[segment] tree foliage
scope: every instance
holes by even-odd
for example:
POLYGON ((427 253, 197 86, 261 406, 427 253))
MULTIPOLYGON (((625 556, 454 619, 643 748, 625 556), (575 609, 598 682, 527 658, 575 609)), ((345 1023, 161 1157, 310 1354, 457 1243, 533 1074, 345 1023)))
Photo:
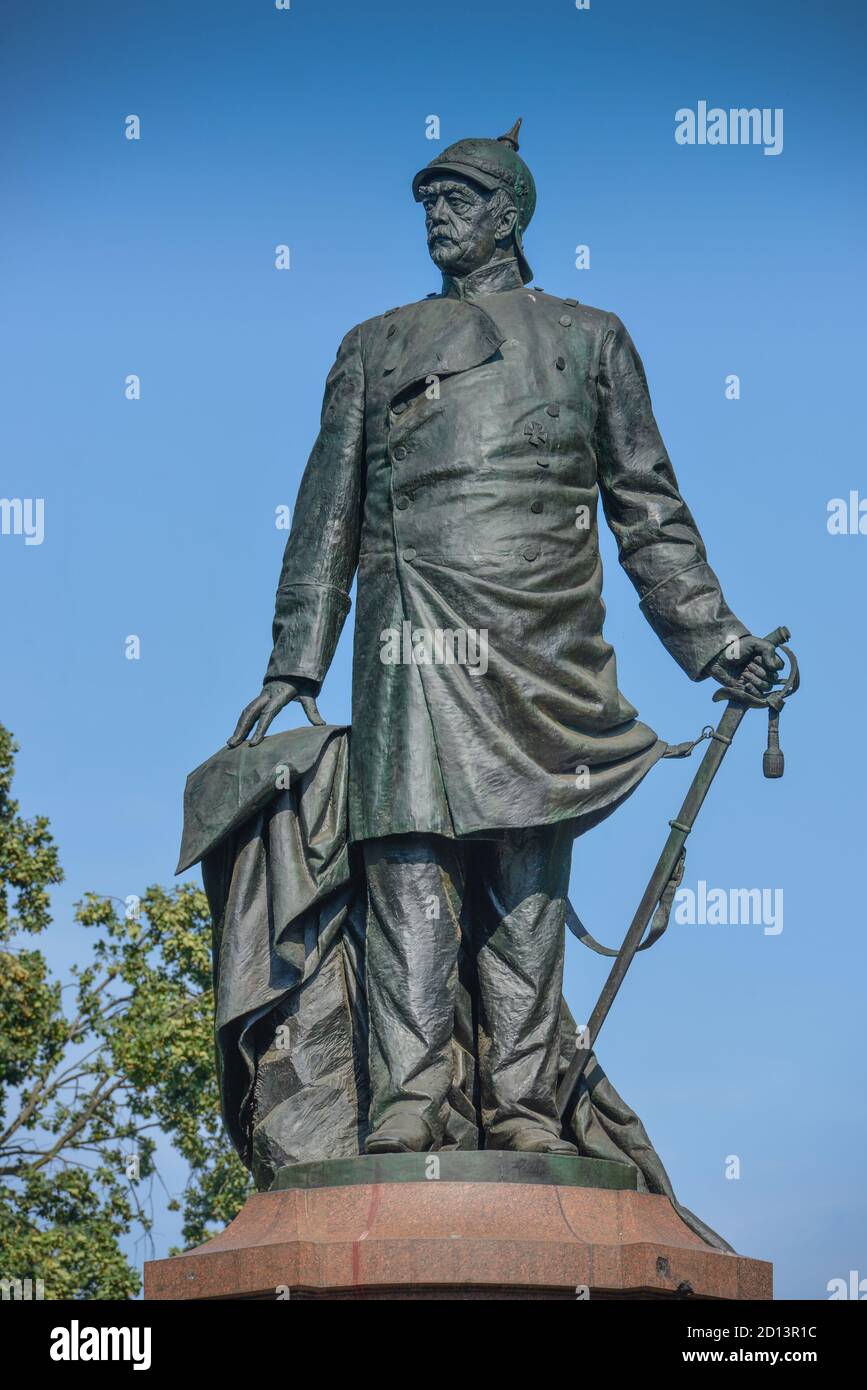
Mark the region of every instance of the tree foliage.
POLYGON ((233 1217, 247 1196, 250 1181, 222 1129, 214 1063, 209 914, 205 895, 190 883, 171 890, 151 886, 140 900, 120 902, 88 893, 76 908, 76 922, 92 934, 86 958, 63 986, 31 939, 51 932, 49 888, 63 880, 56 847, 46 818, 23 819, 11 794, 16 744, 0 724, 0 1278, 42 1279, 46 1298, 128 1298, 139 1292, 140 1277, 128 1254, 131 1233, 147 1239, 153 1224, 152 1188, 160 1183, 156 1162, 157 1140, 161 1134, 187 1162, 189 1177, 183 1193, 169 1197, 168 1208, 182 1211, 184 1244, 198 1244, 233 1217))

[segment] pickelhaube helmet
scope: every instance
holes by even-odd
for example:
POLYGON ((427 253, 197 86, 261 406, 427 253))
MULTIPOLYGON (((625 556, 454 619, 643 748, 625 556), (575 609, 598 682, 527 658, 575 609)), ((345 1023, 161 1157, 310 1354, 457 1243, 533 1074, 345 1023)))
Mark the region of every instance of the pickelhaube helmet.
POLYGON ((517 220, 514 235, 518 263, 524 284, 534 276, 523 252, 522 236, 533 215, 536 203, 536 189, 531 171, 518 153, 518 134, 523 118, 518 118, 511 130, 497 139, 481 138, 464 139, 449 146, 414 176, 412 187, 415 200, 420 201, 419 189, 426 180, 438 174, 463 176, 490 191, 503 187, 512 195, 517 212, 517 220))

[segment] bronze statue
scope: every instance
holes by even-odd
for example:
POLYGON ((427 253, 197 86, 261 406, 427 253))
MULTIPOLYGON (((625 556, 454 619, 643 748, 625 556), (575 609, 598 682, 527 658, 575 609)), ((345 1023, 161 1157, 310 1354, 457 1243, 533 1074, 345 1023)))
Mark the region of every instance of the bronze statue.
POLYGON ((326 384, 321 429, 302 480, 277 592, 273 647, 262 691, 243 711, 228 747, 190 780, 185 864, 203 856, 218 938, 218 1038, 235 1080, 224 1084, 224 1107, 234 1140, 265 1186, 280 1163, 313 1157, 480 1147, 558 1154, 595 1152, 636 1162, 643 1143, 657 1166, 643 1174, 651 1190, 671 1190, 643 1130, 594 1062, 566 1116, 557 1105, 557 1084, 575 1053, 574 1025, 560 997, 572 841, 612 812, 668 750, 618 688, 615 653, 605 639, 596 511, 600 501, 646 618, 691 680, 710 677, 763 704, 782 664, 772 641, 753 636, 728 608, 658 432, 639 355, 617 316, 533 288, 522 239, 536 206, 534 179, 518 151, 518 122, 506 137, 460 140, 415 174, 413 193, 424 209, 429 252, 442 274, 442 291, 360 324, 345 336, 326 384), (349 590, 357 573, 351 736, 322 722, 315 703, 350 607, 349 590), (278 711, 298 698, 314 727, 262 740, 278 711), (253 902, 257 903, 260 964, 250 965, 253 902))
POLYGON ((319 691, 350 606, 349 589, 358 570, 349 797, 351 838, 362 845, 370 900, 367 940, 372 1122, 367 1151, 426 1150, 444 1137, 461 924, 472 934, 486 1044, 479 1061, 486 1146, 568 1152, 555 1106, 557 1038, 563 959, 564 913, 573 838, 615 808, 665 750, 617 688, 615 654, 604 639, 596 513, 599 499, 647 618, 690 678, 744 679, 763 695, 780 664, 772 645, 752 635, 728 608, 659 436, 640 359, 617 317, 531 289, 522 238, 535 206, 534 180, 517 151, 517 128, 499 140, 461 140, 415 176, 412 192, 424 207, 429 251, 443 276, 442 293, 357 326, 346 336, 327 384, 321 429, 300 489, 277 595, 273 649, 262 694, 244 710, 231 743, 244 739, 256 722, 255 743, 289 700, 319 691), (419 637, 420 659, 385 662, 382 633, 409 623, 413 633, 487 633, 487 670, 480 676, 458 661, 430 659, 419 637))

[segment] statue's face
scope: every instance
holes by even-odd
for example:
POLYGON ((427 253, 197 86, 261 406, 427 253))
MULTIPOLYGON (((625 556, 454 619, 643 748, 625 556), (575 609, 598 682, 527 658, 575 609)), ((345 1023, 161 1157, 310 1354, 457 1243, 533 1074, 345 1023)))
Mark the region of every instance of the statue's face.
POLYGON ((504 236, 508 238, 514 225, 514 213, 504 212, 501 199, 466 179, 456 176, 434 177, 419 189, 419 196, 425 210, 429 254, 440 270, 450 275, 465 275, 487 264, 494 256, 504 236))

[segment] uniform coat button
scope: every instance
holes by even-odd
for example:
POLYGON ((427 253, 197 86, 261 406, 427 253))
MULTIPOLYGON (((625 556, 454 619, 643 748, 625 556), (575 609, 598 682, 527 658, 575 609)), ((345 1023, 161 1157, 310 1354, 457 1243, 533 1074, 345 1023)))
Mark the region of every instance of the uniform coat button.
POLYGON ((414 547, 407 547, 403 552, 403 559, 410 562, 416 558, 417 552, 414 547))
POLYGON ((395 504, 398 510, 404 510, 409 507, 411 499, 406 495, 399 495, 396 499, 395 504))
POLYGON ((563 315, 558 319, 561 326, 567 327, 571 326, 573 321, 569 315, 563 315))
POLYGON ((530 511, 536 514, 541 514, 545 508, 542 500, 537 499, 531 502, 530 511))
POLYGON ((564 357, 558 356, 555 361, 555 365, 558 370, 564 370, 566 365, 566 361, 564 357))
POLYGON ((538 558, 539 552, 539 547, 534 545, 527 545, 522 552, 523 557, 526 561, 531 562, 538 558))
POLYGON ((560 406, 556 403, 551 403, 546 408, 547 414, 552 417, 558 417, 560 413, 560 406))
POLYGON ((393 414, 398 415, 404 412, 406 408, 406 402, 397 402, 391 406, 393 414))
POLYGON ((404 460, 407 456, 408 450, 402 445, 394 449, 394 459, 398 461, 404 460))

